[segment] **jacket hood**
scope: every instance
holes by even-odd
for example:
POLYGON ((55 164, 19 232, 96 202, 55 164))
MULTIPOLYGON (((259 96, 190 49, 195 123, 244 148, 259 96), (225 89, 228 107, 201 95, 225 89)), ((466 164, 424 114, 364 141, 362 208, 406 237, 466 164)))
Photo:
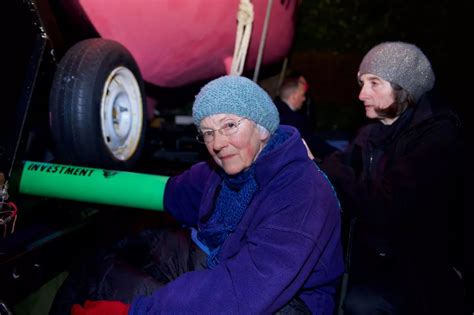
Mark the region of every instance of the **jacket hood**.
POLYGON ((305 161, 309 160, 306 148, 301 140, 301 136, 298 130, 292 126, 280 125, 276 132, 283 132, 288 136, 284 142, 278 145, 270 151, 263 155, 259 156, 255 162, 256 177, 257 181, 260 185, 264 185, 270 181, 271 181, 273 176, 269 176, 269 174, 275 174, 288 163, 299 161, 305 161))

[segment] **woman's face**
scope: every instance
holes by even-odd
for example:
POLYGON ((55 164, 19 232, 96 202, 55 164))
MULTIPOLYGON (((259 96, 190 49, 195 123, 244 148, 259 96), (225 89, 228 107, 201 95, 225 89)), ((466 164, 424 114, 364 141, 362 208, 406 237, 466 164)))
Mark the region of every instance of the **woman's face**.
POLYGON ((377 119, 381 120, 385 124, 390 124, 393 118, 381 118, 375 109, 384 109, 390 107, 394 102, 394 96, 393 89, 390 83, 383 79, 378 76, 370 74, 364 74, 359 77, 361 84, 361 90, 359 94, 359 99, 364 103, 365 111, 367 117, 373 119, 377 119))
POLYGON ((262 132, 257 128, 256 123, 252 121, 233 114, 216 114, 207 117, 202 120, 200 124, 200 130, 202 133, 213 134, 212 140, 205 143, 207 149, 217 164, 229 175, 234 175, 249 168, 263 148, 269 135, 262 132), (232 128, 233 132, 226 132, 232 128))

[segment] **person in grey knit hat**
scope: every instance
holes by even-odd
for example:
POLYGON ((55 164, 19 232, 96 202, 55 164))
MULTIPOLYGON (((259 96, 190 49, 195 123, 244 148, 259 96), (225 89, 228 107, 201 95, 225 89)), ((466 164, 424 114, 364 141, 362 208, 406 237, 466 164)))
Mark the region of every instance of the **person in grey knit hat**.
POLYGON ((430 92, 436 80, 430 62, 422 51, 415 45, 403 42, 383 42, 370 49, 361 61, 357 77, 360 87, 359 99, 363 103, 366 117, 372 120, 360 129, 344 151, 336 152, 325 158, 320 166, 335 187, 348 222, 357 217, 356 233, 352 238, 352 252, 348 290, 343 305, 345 314, 462 314, 463 283, 452 267, 461 268, 451 248, 458 248, 463 241, 459 232, 463 230, 449 223, 462 221, 462 216, 457 210, 462 209, 462 205, 456 205, 456 199, 462 201, 459 179, 463 177, 462 160, 463 144, 458 119, 453 110, 435 98, 435 94, 430 92))
MULTIPOLYGON (((359 97, 365 104, 366 114, 368 118, 380 118, 382 122, 388 124, 396 120, 409 106, 413 106, 420 100, 421 96, 432 89, 435 81, 435 77, 430 62, 421 50, 416 46, 412 44, 403 42, 384 42, 373 47, 365 56, 360 64, 357 76, 358 80, 362 87, 359 97), (393 90, 394 101, 387 103, 374 103, 374 99, 366 102, 367 92, 371 85, 369 84, 364 85, 363 78, 372 78, 372 76, 378 77, 382 82, 390 85, 393 90)), ((375 99, 377 102, 383 98, 375 99)), ((372 82, 370 79, 365 81, 372 82)), ((393 92, 388 91, 389 95, 393 92)))
POLYGON ((432 89, 435 81, 435 77, 430 62, 421 50, 416 46, 412 44, 401 42, 385 42, 375 46, 365 55, 359 67, 358 78, 364 74, 370 73, 378 76, 389 82, 397 84, 408 92, 417 103, 422 94, 432 89))

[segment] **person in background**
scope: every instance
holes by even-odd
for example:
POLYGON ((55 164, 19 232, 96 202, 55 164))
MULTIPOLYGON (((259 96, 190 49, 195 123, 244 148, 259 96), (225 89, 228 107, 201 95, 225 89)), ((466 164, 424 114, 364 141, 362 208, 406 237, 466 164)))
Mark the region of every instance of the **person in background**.
POLYGON ((336 151, 337 149, 329 144, 315 133, 308 117, 302 110, 306 97, 308 86, 306 79, 302 75, 286 77, 280 88, 278 97, 274 100, 280 116, 280 123, 283 125, 289 125, 297 128, 304 140, 305 140, 311 151, 318 159, 322 159, 327 155, 336 151))
POLYGON ((123 241, 120 246, 121 255, 114 256, 114 266, 108 266, 100 277, 102 283, 94 285, 97 294, 74 306, 71 314, 145 314, 168 313, 237 314, 332 314, 336 292, 343 269, 342 248, 340 238, 340 206, 334 191, 326 177, 309 158, 298 131, 292 127, 279 125, 279 117, 275 105, 263 89, 247 78, 236 76, 224 76, 210 82, 201 89, 193 106, 193 118, 199 132, 197 139, 205 145, 212 159, 195 165, 183 173, 168 180, 164 193, 164 208, 187 229, 142 232, 134 241, 123 241))
POLYGON ((462 133, 458 118, 452 110, 436 101, 429 92, 434 86, 435 78, 430 61, 416 45, 403 42, 384 42, 370 49, 362 60, 357 77, 361 87, 359 98, 363 103, 366 116, 373 121, 361 129, 345 151, 334 153, 323 160, 320 166, 334 185, 342 204, 343 214, 357 217, 352 246, 352 256, 349 277, 349 289, 344 304, 345 315, 354 314, 462 314, 463 294, 461 277, 453 255, 451 241, 456 230, 450 223, 454 222, 462 209, 459 199, 463 146, 462 133))

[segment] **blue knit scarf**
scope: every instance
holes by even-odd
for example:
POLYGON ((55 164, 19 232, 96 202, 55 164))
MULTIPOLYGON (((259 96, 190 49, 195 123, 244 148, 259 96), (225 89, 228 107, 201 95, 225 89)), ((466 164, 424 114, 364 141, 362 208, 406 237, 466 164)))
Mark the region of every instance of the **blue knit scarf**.
MULTIPOLYGON (((208 259, 208 267, 212 269, 219 263, 218 255, 222 245, 229 235, 235 231, 236 227, 242 218, 255 193, 258 189, 258 185, 255 179, 255 162, 250 168, 245 171, 233 176, 228 175, 222 170, 219 171, 222 178, 221 188, 217 196, 213 213, 205 225, 204 229, 198 232, 197 236, 200 242, 207 246, 210 253, 208 259)), ((259 158, 284 141, 289 136, 278 130, 271 138, 260 154, 259 158)))

